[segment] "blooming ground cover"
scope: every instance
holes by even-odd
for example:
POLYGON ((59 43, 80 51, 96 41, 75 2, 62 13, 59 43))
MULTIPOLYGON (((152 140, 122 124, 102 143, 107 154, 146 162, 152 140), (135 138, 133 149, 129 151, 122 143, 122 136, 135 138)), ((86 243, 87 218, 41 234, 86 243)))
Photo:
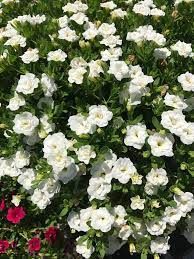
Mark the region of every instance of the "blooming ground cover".
POLYGON ((190 0, 144 0, 140 1, 126 0, 103 1, 97 0, 78 1, 58 0, 53 1, 45 0, 1 0, 0 7, 0 182, 1 189, 0 200, 0 254, 6 258, 35 257, 47 256, 51 258, 102 258, 106 255, 113 254, 127 243, 130 253, 139 253, 143 259, 152 254, 156 259, 170 249, 169 240, 171 234, 177 229, 183 232, 190 243, 194 243, 194 199, 193 195, 194 159, 194 45, 194 2, 190 0))

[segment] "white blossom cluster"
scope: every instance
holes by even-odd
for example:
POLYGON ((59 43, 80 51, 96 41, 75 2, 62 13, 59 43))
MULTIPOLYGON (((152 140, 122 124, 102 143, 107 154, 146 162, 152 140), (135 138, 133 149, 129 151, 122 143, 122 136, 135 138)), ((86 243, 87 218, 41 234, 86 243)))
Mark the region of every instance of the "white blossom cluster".
POLYGON ((165 12, 163 10, 156 8, 156 6, 152 0, 142 0, 144 1, 140 1, 134 5, 133 10, 135 13, 147 16, 149 15, 154 16, 165 16, 165 12))
POLYGON ((166 41, 165 37, 161 34, 157 32, 154 30, 152 25, 144 25, 146 26, 141 26, 136 29, 135 31, 129 32, 128 32, 127 36, 127 40, 129 41, 133 41, 138 44, 140 44, 144 41, 152 41, 156 43, 156 44, 160 46, 164 46, 166 42, 166 41))
MULTIPOLYGON (((151 254, 166 254, 170 247, 168 243, 171 234, 176 228, 178 222, 185 220, 189 223, 183 234, 194 244, 194 214, 188 215, 194 208, 194 198, 189 183, 185 183, 193 173, 191 166, 193 156, 192 145, 194 141, 194 122, 191 114, 193 110, 194 75, 189 62, 193 60, 192 44, 176 38, 171 39, 169 31, 156 24, 151 24, 151 19, 166 19, 165 6, 157 7, 153 0, 131 1, 101 1, 98 6, 100 14, 106 14, 104 19, 91 18, 89 5, 85 1, 75 0, 63 5, 57 18, 44 13, 21 15, 7 22, 6 26, 0 28, 0 42, 2 49, 0 53, 0 69, 7 69, 8 75, 14 71, 14 75, 3 87, 8 91, 1 102, 2 120, 0 128, 3 141, 15 140, 16 145, 9 156, 4 152, 5 146, 3 142, 0 160, 0 178, 10 176, 26 190, 33 204, 43 211, 63 187, 72 184, 72 197, 80 181, 84 192, 84 200, 68 213, 67 222, 72 232, 80 232, 75 250, 85 258, 90 258, 97 250, 92 238, 106 237, 106 254, 112 254, 128 241, 132 252, 142 252, 137 249, 143 238, 147 239, 148 249, 151 254), (134 16, 139 19, 137 24, 129 25, 129 19, 134 16), (33 39, 27 34, 37 30, 37 40, 33 33, 33 39), (142 15, 155 17, 143 17, 149 24, 142 23, 142 15), (181 67, 176 69, 176 58, 181 67), (167 66, 174 67, 169 73, 167 66), (172 171, 170 164, 176 165, 172 171), (178 161, 181 156, 185 161, 178 161), (183 173, 188 175, 183 180, 183 173)), ((8 5, 21 4, 18 0, 2 0, 1 13, 8 5)), ((176 8, 183 1, 175 1, 176 8)), ((16 197, 14 203, 19 204, 16 197)))

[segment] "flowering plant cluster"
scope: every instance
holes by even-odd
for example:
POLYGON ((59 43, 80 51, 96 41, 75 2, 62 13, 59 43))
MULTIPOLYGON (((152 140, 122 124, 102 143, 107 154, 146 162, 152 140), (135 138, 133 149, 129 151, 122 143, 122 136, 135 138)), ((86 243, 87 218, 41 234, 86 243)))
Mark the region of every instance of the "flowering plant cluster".
POLYGON ((0 4, 0 109, 0 179, 2 187, 0 209, 2 218, 0 227, 0 253, 17 254, 49 255, 53 258, 63 258, 66 237, 74 241, 76 253, 85 258, 103 258, 108 254, 113 254, 125 244, 128 243, 130 253, 139 253, 143 259, 150 253, 156 258, 170 250, 169 240, 171 233, 178 227, 190 242, 194 244, 194 216, 191 212, 194 208, 193 186, 194 168, 194 46, 192 46, 194 22, 194 4, 192 0, 177 0, 173 1, 161 0, 125 0, 103 1, 97 0, 77 1, 59 0, 52 1, 44 0, 2 0, 0 4))

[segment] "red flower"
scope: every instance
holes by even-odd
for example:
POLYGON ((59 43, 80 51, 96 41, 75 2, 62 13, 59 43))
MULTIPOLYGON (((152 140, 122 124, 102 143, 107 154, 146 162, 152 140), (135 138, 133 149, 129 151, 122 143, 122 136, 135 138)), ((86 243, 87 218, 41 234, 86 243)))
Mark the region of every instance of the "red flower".
POLYGON ((0 240, 0 255, 2 253, 6 253, 6 251, 9 247, 9 242, 6 240, 0 240))
POLYGON ((46 230, 44 234, 45 238, 48 242, 54 243, 56 239, 58 231, 58 229, 54 227, 50 226, 52 227, 50 227, 46 230))
POLYGON ((26 214, 23 208, 24 207, 16 207, 14 208, 9 208, 8 211, 7 216, 7 220, 15 224, 20 223, 21 219, 23 219, 24 218, 26 214))
POLYGON ((32 252, 30 253, 35 252, 36 252, 40 250, 41 246, 41 242, 40 238, 35 237, 33 238, 32 239, 28 241, 28 248, 29 252, 32 252))
POLYGON ((5 208, 5 200, 3 198, 0 202, 0 211, 3 211, 5 208))

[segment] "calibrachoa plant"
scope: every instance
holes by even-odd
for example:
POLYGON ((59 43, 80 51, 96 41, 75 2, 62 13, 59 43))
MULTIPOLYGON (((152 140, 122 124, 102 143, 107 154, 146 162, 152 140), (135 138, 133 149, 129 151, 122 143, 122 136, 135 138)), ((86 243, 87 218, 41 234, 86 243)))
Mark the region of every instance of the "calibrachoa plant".
POLYGON ((51 256, 51 258, 69 258, 69 248, 71 257, 79 258, 79 254, 85 258, 104 258, 106 254, 113 254, 125 244, 129 244, 129 253, 139 253, 143 259, 150 253, 157 258, 170 249, 169 240, 170 236, 176 228, 180 229, 191 243, 194 243, 194 216, 191 212, 194 208, 193 186, 194 168, 194 49, 192 45, 194 38, 194 4, 192 0, 144 0, 140 1, 126 0, 103 1, 97 0, 76 1, 60 0, 51 1, 45 0, 2 0, 0 6, 0 139, 0 166, 1 188, 0 212, 1 217, 0 230, 0 252, 17 259, 19 255, 42 256, 51 256))

